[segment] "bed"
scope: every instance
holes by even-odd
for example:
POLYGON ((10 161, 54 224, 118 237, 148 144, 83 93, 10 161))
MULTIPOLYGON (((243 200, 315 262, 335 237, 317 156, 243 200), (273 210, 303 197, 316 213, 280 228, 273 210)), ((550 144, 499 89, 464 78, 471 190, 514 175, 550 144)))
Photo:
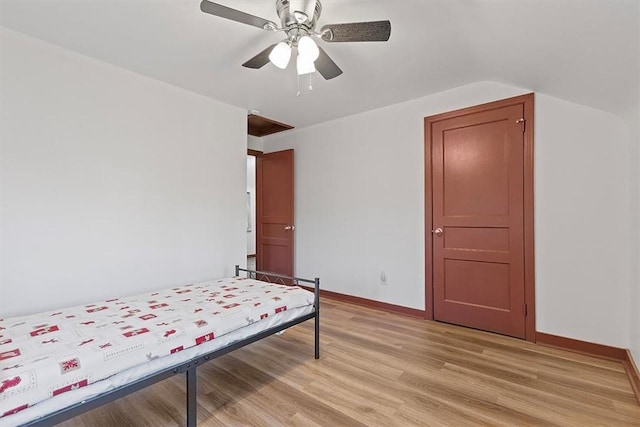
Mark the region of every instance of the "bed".
POLYGON ((196 426, 196 369, 201 364, 307 320, 314 319, 315 358, 319 359, 319 279, 306 279, 244 269, 235 266, 235 277, 187 285, 124 298, 115 298, 97 303, 27 316, 0 319, 0 427, 15 426, 51 426, 146 387, 176 374, 186 374, 187 427, 196 426), (313 285, 313 293, 301 287, 302 283, 313 285))

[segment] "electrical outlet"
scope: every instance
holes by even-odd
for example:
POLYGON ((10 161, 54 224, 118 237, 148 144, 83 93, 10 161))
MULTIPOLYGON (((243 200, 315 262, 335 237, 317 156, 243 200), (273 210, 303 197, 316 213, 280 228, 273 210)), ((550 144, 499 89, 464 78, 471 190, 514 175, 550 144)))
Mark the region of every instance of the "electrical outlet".
POLYGON ((381 271, 380 276, 380 284, 386 286, 387 284, 387 277, 385 272, 383 271, 381 271))

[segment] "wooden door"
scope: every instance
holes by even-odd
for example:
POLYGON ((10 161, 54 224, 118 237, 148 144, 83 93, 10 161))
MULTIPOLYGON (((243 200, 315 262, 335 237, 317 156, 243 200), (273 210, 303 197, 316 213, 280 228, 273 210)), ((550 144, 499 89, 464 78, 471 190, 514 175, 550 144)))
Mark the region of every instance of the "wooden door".
POLYGON ((430 149, 431 195, 431 253, 433 304, 433 319, 522 338, 526 335, 527 301, 525 287, 525 120, 524 102, 510 105, 489 104, 480 108, 428 118, 426 122, 430 149))
POLYGON ((294 150, 286 150, 278 152, 263 154, 257 157, 256 170, 256 195, 258 199, 256 205, 256 266, 258 270, 293 276, 294 270, 293 258, 294 254, 294 150))

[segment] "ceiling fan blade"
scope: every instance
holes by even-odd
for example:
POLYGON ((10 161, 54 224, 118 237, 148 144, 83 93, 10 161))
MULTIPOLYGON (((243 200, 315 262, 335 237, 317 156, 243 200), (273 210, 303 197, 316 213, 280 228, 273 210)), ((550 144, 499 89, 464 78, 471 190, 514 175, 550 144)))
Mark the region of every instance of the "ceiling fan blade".
POLYGON ((273 49, 277 44, 273 44, 249 60, 242 64, 243 67, 254 69, 258 69, 261 68, 269 62, 269 55, 273 49))
POLYGON ((315 67, 318 72, 327 80, 337 77, 343 73, 343 72, 338 66, 328 55, 320 46, 318 46, 320 54, 319 55, 315 62, 315 67))
POLYGON ((210 14, 231 20, 267 30, 271 30, 277 28, 277 26, 274 22, 243 12, 206 0, 202 0, 200 7, 202 12, 210 14))
POLYGON ((379 21, 339 24, 332 24, 323 26, 321 30, 322 35, 322 39, 328 42, 355 42, 378 41, 388 41, 391 33, 391 24, 389 20, 379 21))

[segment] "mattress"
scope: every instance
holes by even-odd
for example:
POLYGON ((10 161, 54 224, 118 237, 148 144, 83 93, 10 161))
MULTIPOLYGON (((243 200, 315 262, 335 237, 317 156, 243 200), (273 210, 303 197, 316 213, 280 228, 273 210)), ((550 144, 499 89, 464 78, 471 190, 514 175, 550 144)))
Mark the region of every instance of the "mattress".
POLYGON ((0 320, 0 426, 18 425, 200 355, 205 354, 275 326, 313 312, 314 294, 304 289, 241 278, 231 278, 195 284, 124 298, 115 298, 97 303, 27 316, 10 318, 0 320))

